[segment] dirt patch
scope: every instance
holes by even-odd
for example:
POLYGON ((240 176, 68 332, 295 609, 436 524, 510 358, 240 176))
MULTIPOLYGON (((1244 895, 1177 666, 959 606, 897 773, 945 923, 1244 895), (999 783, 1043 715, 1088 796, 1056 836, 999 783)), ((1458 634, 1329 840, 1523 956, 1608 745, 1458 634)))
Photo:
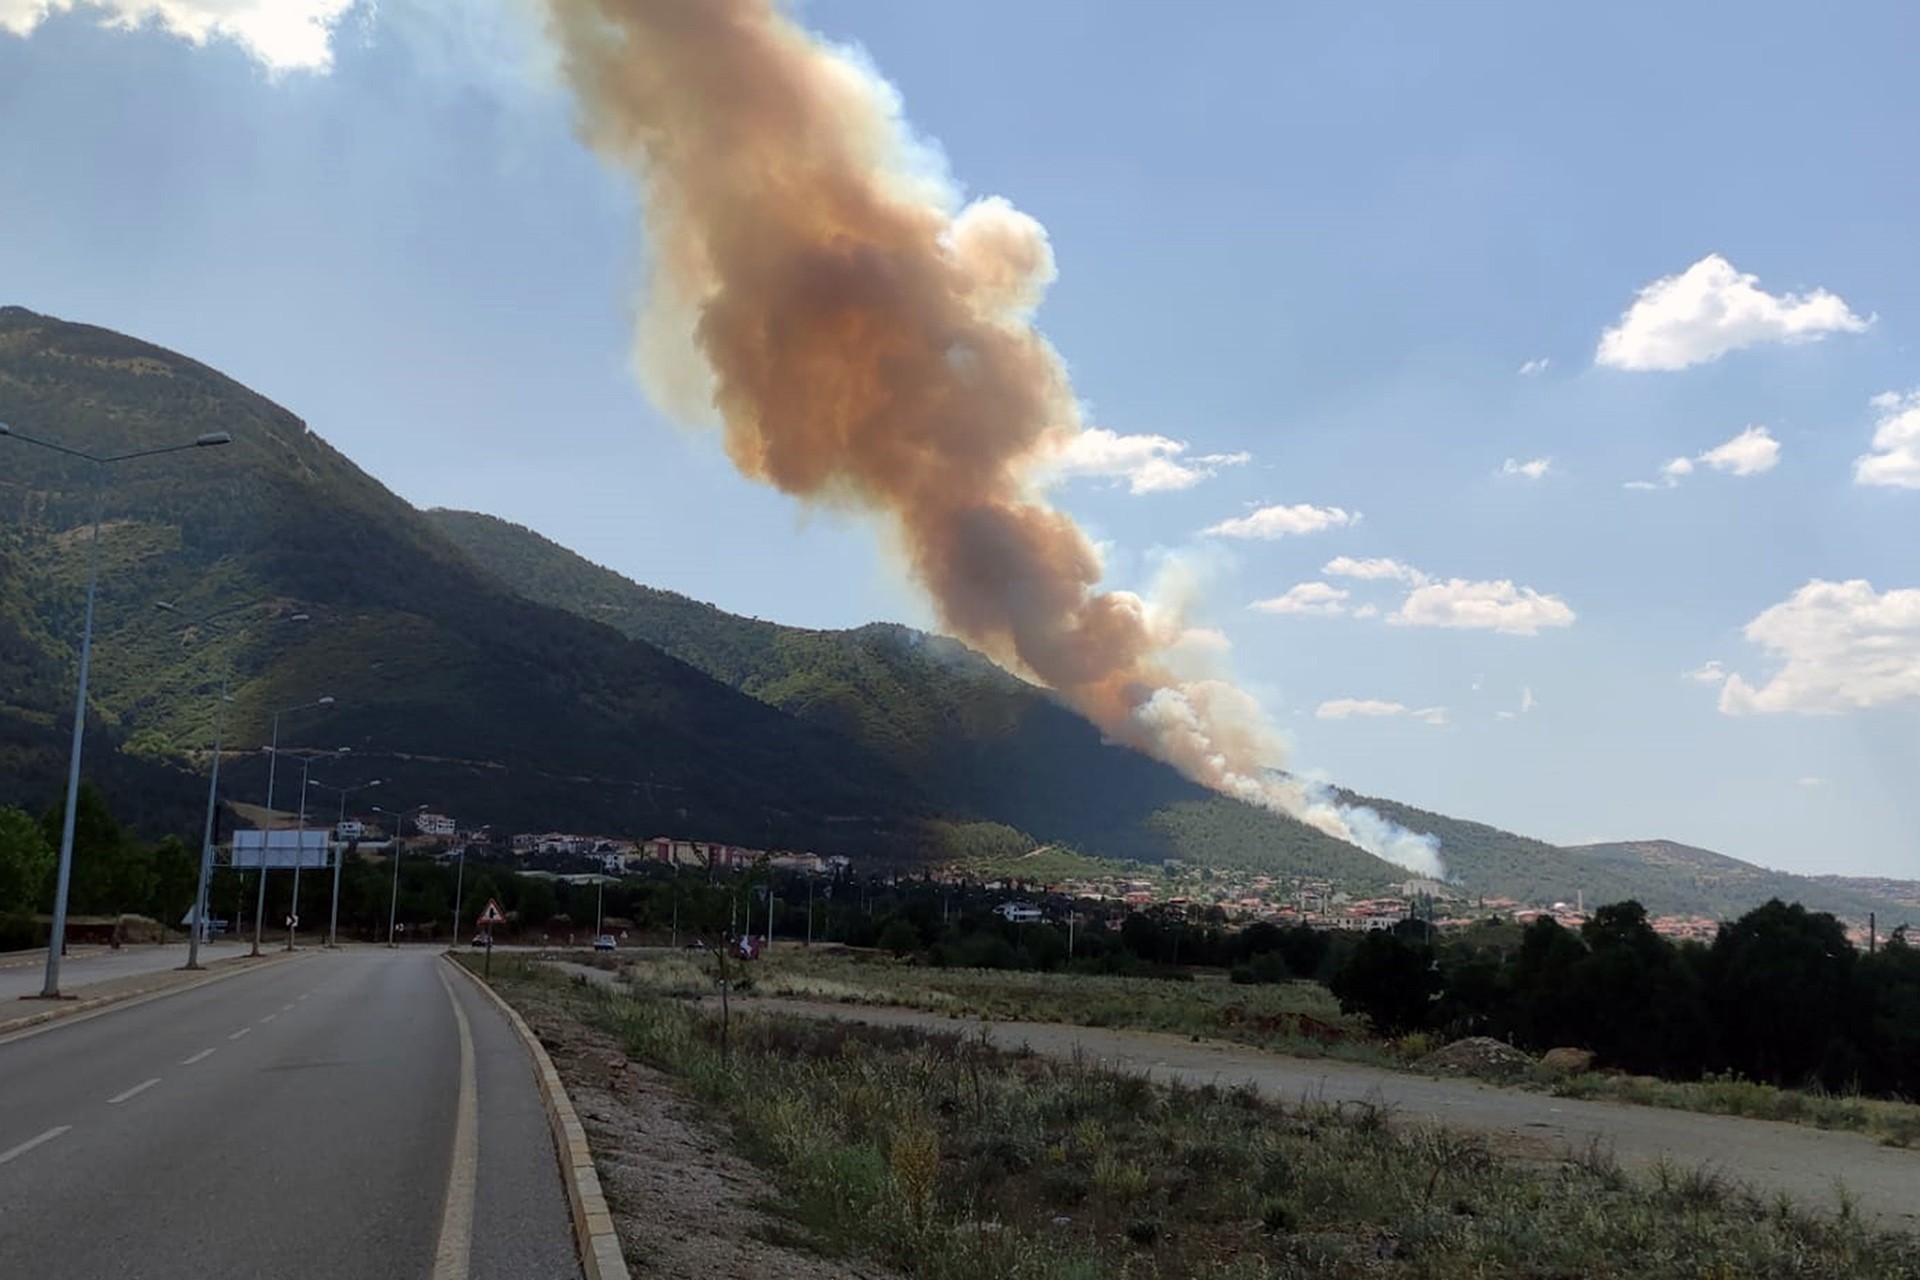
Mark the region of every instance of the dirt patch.
POLYGON ((537 987, 520 986, 513 1001, 550 1054, 584 1125, 624 1254, 634 1275, 672 1280, 891 1280, 889 1273, 863 1264, 821 1258, 777 1244, 784 1224, 760 1205, 771 1192, 761 1171, 729 1149, 728 1136, 708 1121, 668 1076, 630 1061, 613 1038, 580 1022, 537 987))

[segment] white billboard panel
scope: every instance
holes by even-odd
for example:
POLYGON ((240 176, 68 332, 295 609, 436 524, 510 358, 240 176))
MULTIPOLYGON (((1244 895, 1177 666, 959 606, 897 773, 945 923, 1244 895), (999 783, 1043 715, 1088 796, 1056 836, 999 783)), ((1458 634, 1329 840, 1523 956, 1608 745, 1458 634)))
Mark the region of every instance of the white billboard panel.
POLYGON ((237 830, 233 832, 232 866, 240 869, 257 868, 264 864, 268 869, 321 868, 329 866, 329 832, 324 829, 304 830, 237 830))

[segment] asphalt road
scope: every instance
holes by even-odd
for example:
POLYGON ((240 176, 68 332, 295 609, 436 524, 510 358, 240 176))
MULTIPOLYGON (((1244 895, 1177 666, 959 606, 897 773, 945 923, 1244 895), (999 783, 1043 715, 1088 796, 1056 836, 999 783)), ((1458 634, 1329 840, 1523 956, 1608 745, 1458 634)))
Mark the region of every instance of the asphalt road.
POLYGON ((107 1276, 162 1280, 226 1276, 493 1280, 580 1276, 558 1163, 526 1053, 509 1025, 471 984, 430 951, 367 949, 305 954, 180 994, 0 1043, 0 1279, 107 1276))

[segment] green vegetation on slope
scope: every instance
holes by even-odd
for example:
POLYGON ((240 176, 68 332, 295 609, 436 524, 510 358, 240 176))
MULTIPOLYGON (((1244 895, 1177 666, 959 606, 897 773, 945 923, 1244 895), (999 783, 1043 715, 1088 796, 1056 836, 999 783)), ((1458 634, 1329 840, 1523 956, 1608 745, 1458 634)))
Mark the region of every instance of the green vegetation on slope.
POLYGON ((845 631, 803 630, 730 615, 710 605, 631 582, 526 529, 486 515, 441 510, 425 513, 438 529, 501 582, 529 598, 604 622, 659 647, 746 693, 859 743, 907 772, 943 811, 1013 828, 1041 842, 1063 844, 1104 858, 1149 862, 1175 858, 1206 864, 1335 877, 1355 887, 1385 884, 1405 873, 1295 820, 1214 794, 1139 753, 1104 741, 1097 729, 1042 690, 1023 682, 956 641, 882 623, 845 631))
MULTIPOLYGON (((231 795, 262 796, 272 711, 334 694, 334 708, 284 723, 282 745, 354 749, 349 762, 330 761, 328 782, 387 778, 385 796, 507 826, 570 826, 646 835, 666 830, 755 844, 783 843, 854 853, 912 854, 927 806, 911 780, 852 741, 738 693, 649 645, 503 590, 407 506, 279 408, 201 364, 124 336, 11 308, 0 310, 0 417, 20 431, 96 452, 148 447, 230 430, 234 444, 115 467, 106 496, 92 694, 99 725, 89 742, 89 773, 103 779, 135 758, 113 746, 131 743, 149 781, 178 780, 168 803, 113 794, 135 822, 179 828, 199 783, 163 766, 210 742, 215 693, 224 674, 234 694, 226 740, 248 751, 222 771, 231 795), (224 611, 226 626, 183 629, 182 620, 224 611)), ((7 440, 0 498, 11 527, 0 549, 0 674, 6 693, 0 745, 11 767, 0 775, 0 800, 38 810, 51 801, 65 753, 59 729, 80 623, 88 539, 90 468, 7 440)))

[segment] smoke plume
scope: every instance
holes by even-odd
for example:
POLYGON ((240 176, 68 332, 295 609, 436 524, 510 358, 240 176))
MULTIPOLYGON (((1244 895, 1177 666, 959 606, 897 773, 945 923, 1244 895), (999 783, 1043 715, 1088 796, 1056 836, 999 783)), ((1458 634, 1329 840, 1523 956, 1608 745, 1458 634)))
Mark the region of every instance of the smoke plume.
POLYGON ((1032 322, 1056 266, 1044 228, 998 197, 961 203, 932 148, 913 137, 895 92, 855 51, 830 46, 793 23, 775 0, 549 0, 550 22, 590 145, 639 183, 645 211, 650 275, 639 331, 639 365, 650 392, 670 414, 721 425, 728 454, 744 474, 805 499, 875 513, 889 522, 945 628, 1051 688, 1113 737, 1147 751, 1208 786, 1295 815, 1342 839, 1371 837, 1298 782, 1277 775, 1282 745, 1253 699, 1222 677, 1182 678, 1168 663, 1185 630, 1176 612, 1124 591, 1100 591, 1101 558, 1081 528, 1041 498, 1036 479, 1084 428, 1064 363, 1032 322))

